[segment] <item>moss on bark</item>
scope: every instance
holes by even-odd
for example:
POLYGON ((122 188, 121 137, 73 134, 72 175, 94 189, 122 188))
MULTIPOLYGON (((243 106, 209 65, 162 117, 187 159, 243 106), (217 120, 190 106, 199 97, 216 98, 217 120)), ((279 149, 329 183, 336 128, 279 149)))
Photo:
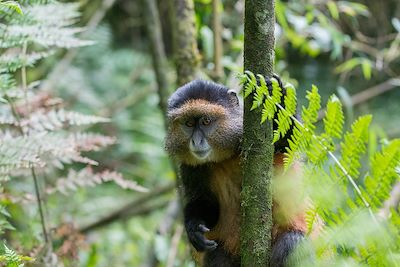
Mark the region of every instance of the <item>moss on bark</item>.
MULTIPOLYGON (((272 123, 268 121, 260 125, 261 114, 260 110, 249 111, 252 104, 252 96, 245 99, 244 108, 244 126, 242 160, 244 177, 243 181, 242 196, 241 252, 242 260, 242 266, 249 266, 254 267, 261 266, 265 267, 270 258, 271 248, 272 214, 272 188, 271 184, 273 155, 274 149, 272 143, 272 123)), ((273 0, 245 0, 244 57, 244 69, 270 78, 273 72, 274 56, 274 28, 275 20, 273 0)))

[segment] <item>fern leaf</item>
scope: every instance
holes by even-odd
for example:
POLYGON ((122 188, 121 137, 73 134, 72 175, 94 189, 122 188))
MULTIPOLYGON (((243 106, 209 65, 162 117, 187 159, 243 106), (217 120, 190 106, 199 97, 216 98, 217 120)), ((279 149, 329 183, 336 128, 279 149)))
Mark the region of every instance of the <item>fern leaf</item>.
POLYGON ((2 73, 1 68, 0 71, 0 94, 3 94, 3 92, 7 91, 7 90, 16 86, 16 84, 15 80, 10 74, 6 73, 2 73))
POLYGON ((318 121, 318 111, 320 110, 321 106, 321 98, 318 92, 318 88, 314 85, 312 85, 312 87, 311 91, 307 91, 306 99, 307 98, 309 102, 309 103, 307 108, 303 108, 302 113, 302 119, 304 123, 305 128, 306 128, 313 131, 315 128, 314 124, 318 121))
POLYGON ((119 186, 124 189, 132 190, 140 192, 147 192, 147 189, 139 185, 135 182, 130 180, 125 180, 121 174, 116 172, 108 171, 107 170, 100 173, 94 173, 90 167, 87 167, 77 172, 77 171, 71 169, 66 177, 57 179, 56 186, 46 189, 47 193, 52 194, 56 192, 60 192, 63 194, 67 195, 72 192, 75 192, 77 189, 85 187, 93 187, 97 185, 102 184, 106 182, 113 182, 119 186))
POLYGON ((400 140, 396 139, 391 141, 388 145, 384 146, 382 150, 375 153, 372 158, 370 163, 371 167, 371 173, 365 177, 365 188, 367 192, 370 197, 375 208, 379 208, 383 206, 383 202, 389 198, 394 182, 400 179, 400 175, 396 171, 396 167, 400 166, 400 140))
POLYGON ((40 60, 44 58, 46 58, 54 54, 55 50, 48 50, 50 51, 42 52, 33 52, 26 55, 19 53, 6 53, 0 56, 0 66, 2 66, 8 70, 10 72, 14 72, 19 69, 23 67, 30 67, 32 66, 40 60))
POLYGON ((273 143, 277 142, 281 137, 284 137, 291 128, 293 122, 290 116, 292 116, 285 110, 287 109, 279 110, 279 111, 277 115, 277 119, 275 119, 275 121, 277 124, 277 128, 274 132, 274 134, 273 143))
POLYGON ((344 116, 342 108, 342 105, 339 99, 334 95, 332 95, 329 100, 327 104, 326 114, 324 119, 323 120, 326 134, 331 137, 334 138, 332 137, 340 138, 342 135, 343 128, 344 122, 344 116))
POLYGON ((75 125, 79 126, 100 123, 109 122, 109 119, 101 117, 90 115, 86 115, 71 111, 67 111, 63 109, 58 110, 52 110, 46 113, 40 111, 33 114, 27 119, 21 121, 21 127, 27 131, 31 130, 38 131, 52 131, 66 127, 75 125))
MULTIPOLYGON (((354 178, 359 176, 359 170, 357 170, 361 167, 360 160, 361 156, 366 150, 366 143, 368 140, 368 129, 372 118, 369 114, 361 117, 353 123, 352 127, 352 132, 344 134, 344 140, 341 144, 342 152, 342 157, 340 163, 350 176, 354 178)), ((338 169, 340 173, 343 173, 342 169, 338 169)))
POLYGON ((318 215, 317 208, 312 206, 308 208, 305 213, 305 219, 307 226, 307 233, 311 233, 313 231, 315 224, 318 220, 318 215))
POLYGON ((20 14, 21 16, 23 13, 23 12, 21 8, 20 4, 15 1, 6 1, 4 2, 0 2, 0 13, 3 9, 4 8, 8 8, 6 9, 12 10, 20 14))
POLYGON ((297 101, 296 91, 292 84, 287 84, 286 87, 286 94, 284 100, 285 110, 291 115, 296 115, 297 101))

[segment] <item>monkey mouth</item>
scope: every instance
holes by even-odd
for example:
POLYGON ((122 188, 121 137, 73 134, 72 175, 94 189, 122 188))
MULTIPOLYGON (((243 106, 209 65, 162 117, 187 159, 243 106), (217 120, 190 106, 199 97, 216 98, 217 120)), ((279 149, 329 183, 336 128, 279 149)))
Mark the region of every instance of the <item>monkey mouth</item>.
POLYGON ((211 150, 198 150, 196 151, 192 151, 192 153, 196 158, 200 159, 204 159, 209 155, 210 151, 211 150))

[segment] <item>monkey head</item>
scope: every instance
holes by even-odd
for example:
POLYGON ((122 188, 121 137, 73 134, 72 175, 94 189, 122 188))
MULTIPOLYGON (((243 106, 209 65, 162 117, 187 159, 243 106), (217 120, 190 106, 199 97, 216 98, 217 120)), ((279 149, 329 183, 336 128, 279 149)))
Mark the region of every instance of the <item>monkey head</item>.
POLYGON ((210 162, 219 162, 229 158, 238 153, 242 134, 242 111, 236 94, 224 86, 209 81, 199 80, 195 80, 179 88, 170 98, 168 104, 168 119, 169 125, 165 145, 167 152, 181 162, 193 166, 210 162))

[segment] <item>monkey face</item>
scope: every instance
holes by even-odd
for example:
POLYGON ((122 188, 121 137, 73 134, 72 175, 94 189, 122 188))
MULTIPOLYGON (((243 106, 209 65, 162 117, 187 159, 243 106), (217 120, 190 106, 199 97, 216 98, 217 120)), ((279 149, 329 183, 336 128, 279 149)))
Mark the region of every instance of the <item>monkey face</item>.
POLYGON ((178 109, 175 110, 169 114, 170 122, 170 126, 166 140, 166 149, 169 154, 176 157, 181 162, 191 165, 198 165, 210 162, 219 162, 228 158, 238 152, 242 131, 242 117, 239 109, 235 110, 229 110, 222 106, 197 99, 188 102, 178 109))
POLYGON ((211 162, 219 162, 233 156, 238 153, 242 132, 242 110, 239 104, 237 96, 225 87, 208 81, 197 80, 189 83, 178 89, 169 99, 168 113, 169 127, 165 141, 165 145, 166 151, 180 162, 190 165, 199 165, 211 162))
POLYGON ((194 157, 200 161, 202 161, 209 157, 212 151, 212 147, 210 145, 208 141, 208 136, 210 136, 215 132, 217 125, 217 119, 206 115, 199 117, 193 117, 185 119, 181 124, 181 128, 186 137, 189 141, 189 150, 193 157, 194 157))

